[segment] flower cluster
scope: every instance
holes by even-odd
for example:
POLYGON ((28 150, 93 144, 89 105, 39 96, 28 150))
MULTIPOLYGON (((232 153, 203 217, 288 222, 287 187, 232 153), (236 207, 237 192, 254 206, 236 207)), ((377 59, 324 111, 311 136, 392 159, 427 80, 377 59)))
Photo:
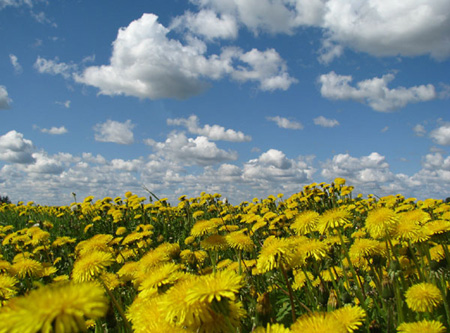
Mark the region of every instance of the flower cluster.
POLYGON ((332 183, 310 184, 286 199, 281 194, 234 205, 222 200, 220 194, 202 194, 193 198, 182 196, 174 206, 165 199, 139 197, 127 191, 124 197, 96 199, 91 196, 67 206, 51 207, 32 203, 4 204, 0 205, 0 332, 77 332, 81 331, 190 332, 353 332, 361 331, 442 332, 450 328, 449 284, 450 276, 449 234, 450 230, 450 204, 434 199, 418 200, 397 195, 382 197, 353 195, 353 186, 347 186, 344 179, 338 178, 332 183))

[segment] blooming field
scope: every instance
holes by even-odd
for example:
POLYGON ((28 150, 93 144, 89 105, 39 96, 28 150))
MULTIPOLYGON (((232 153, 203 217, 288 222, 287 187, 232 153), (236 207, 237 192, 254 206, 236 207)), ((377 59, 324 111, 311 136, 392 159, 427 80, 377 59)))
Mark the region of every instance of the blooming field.
POLYGON ((132 332, 409 332, 445 332, 450 326, 449 290, 450 270, 449 238, 450 226, 450 205, 434 199, 419 201, 399 195, 380 198, 358 196, 352 199, 352 186, 345 186, 345 180, 338 178, 331 184, 312 184, 287 199, 281 195, 230 205, 217 194, 203 194, 197 198, 180 197, 177 205, 171 205, 164 199, 139 197, 128 192, 124 198, 105 198, 94 202, 93 197, 62 207, 47 207, 34 204, 3 204, 0 208, 0 332, 132 332))

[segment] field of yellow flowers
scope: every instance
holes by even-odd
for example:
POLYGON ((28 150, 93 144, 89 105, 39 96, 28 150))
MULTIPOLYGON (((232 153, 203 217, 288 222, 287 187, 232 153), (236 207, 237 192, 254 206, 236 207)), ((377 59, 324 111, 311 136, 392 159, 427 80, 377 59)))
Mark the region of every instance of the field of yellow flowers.
POLYGON ((32 203, 4 204, 0 206, 0 333, 63 332, 300 332, 444 332, 450 327, 450 256, 449 252, 450 204, 432 199, 421 201, 399 195, 380 198, 352 196, 352 186, 347 186, 344 179, 338 177, 332 184, 311 184, 289 198, 279 195, 231 205, 218 194, 203 194, 195 198, 180 197, 178 204, 172 205, 165 199, 158 199, 150 192, 149 199, 126 192, 124 197, 96 200, 92 197, 61 207, 42 206, 32 203))

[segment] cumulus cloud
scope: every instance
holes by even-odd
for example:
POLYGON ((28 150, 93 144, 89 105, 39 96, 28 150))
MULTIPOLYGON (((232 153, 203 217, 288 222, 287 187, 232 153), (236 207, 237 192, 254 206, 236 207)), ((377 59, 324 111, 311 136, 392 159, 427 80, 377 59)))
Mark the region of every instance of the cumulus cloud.
POLYGON ((290 120, 286 118, 278 116, 274 116, 276 117, 266 117, 267 120, 271 121, 276 123, 278 127, 288 129, 300 130, 304 128, 304 127, 301 123, 296 121, 290 120))
POLYGON ((59 62, 58 57, 53 60, 48 60, 39 56, 38 57, 34 65, 34 67, 39 73, 43 73, 53 75, 60 75, 67 79, 71 77, 76 70, 77 70, 78 66, 74 64, 68 64, 63 62, 59 62))
POLYGON ((192 33, 203 37, 210 40, 215 39, 233 39, 237 37, 238 31, 238 26, 235 18, 231 15, 227 14, 219 15, 211 10, 200 10, 199 12, 195 13, 188 11, 181 16, 174 18, 171 25, 171 28, 176 29, 185 29, 192 33))
POLYGON ((409 88, 401 87, 389 89, 387 85, 395 78, 394 74, 388 74, 384 75, 380 78, 377 77, 357 82, 356 87, 351 86, 352 76, 338 75, 333 71, 327 74, 324 74, 319 77, 319 82, 321 85, 321 93, 323 97, 335 100, 351 100, 362 103, 367 103, 372 109, 382 112, 389 112, 406 106, 407 104, 425 101, 429 101, 438 98, 434 86, 430 84, 426 85, 414 86, 409 88))
POLYGON ((425 127, 423 125, 419 124, 418 124, 413 127, 413 131, 415 135, 421 137, 425 135, 426 133, 425 127))
POLYGON ((273 185, 279 191, 286 191, 290 192, 300 184, 312 182, 312 176, 315 171, 311 164, 312 158, 299 158, 296 160, 287 158, 283 152, 275 149, 270 149, 263 153, 256 159, 252 159, 244 164, 242 177, 244 181, 249 183, 252 188, 266 188, 273 185))
MULTIPOLYGON (((394 2, 386 0, 380 1, 356 1, 344 3, 338 0, 331 0, 326 2, 322 26, 325 30, 325 41, 332 45, 339 45, 378 56, 415 56, 428 54, 437 59, 446 59, 450 54, 450 39, 447 32, 450 28, 450 2, 443 0, 434 0, 425 2, 418 0, 394 2)), ((333 53, 333 46, 322 50, 326 54, 329 50, 333 53)))
POLYGON ((145 143, 153 148, 158 154, 166 159, 178 162, 182 162, 185 165, 200 165, 202 166, 211 165, 231 160, 236 160, 238 156, 235 151, 226 151, 218 148, 215 143, 209 141, 207 137, 203 136, 199 136, 194 139, 193 138, 189 138, 183 133, 172 132, 166 140, 165 142, 157 142, 151 139, 145 140, 145 143))
POLYGON ((132 144, 134 141, 134 135, 132 130, 135 125, 131 123, 131 120, 128 120, 123 123, 116 121, 108 120, 104 123, 99 123, 94 126, 95 136, 95 141, 106 142, 111 142, 121 144, 132 144))
POLYGON ((52 127, 48 129, 44 128, 40 129, 41 132, 53 135, 59 135, 64 134, 68 132, 66 128, 63 126, 59 127, 52 127))
POLYGON ((35 1, 31 0, 0 0, 0 10, 10 6, 11 7, 19 7, 25 5, 31 7, 32 7, 34 2, 38 2, 40 0, 35 1))
POLYGON ((285 62, 275 50, 260 51, 255 49, 245 53, 241 49, 231 47, 223 48, 220 54, 205 55, 207 50, 206 44, 197 38, 187 38, 187 43, 183 44, 179 41, 168 37, 169 29, 158 23, 158 17, 153 14, 144 14, 141 18, 132 22, 126 27, 119 30, 117 37, 113 44, 113 51, 109 65, 87 67, 81 75, 75 75, 75 81, 99 88, 101 94, 112 95, 125 95, 152 99, 169 98, 184 99, 202 92, 208 88, 211 80, 219 80, 228 74, 232 79, 242 82, 253 81, 259 83, 259 89, 269 91, 280 89, 285 90, 297 80, 289 76, 285 62), (239 65, 233 66, 237 60, 239 65))
POLYGON ((3 109, 8 109, 10 108, 10 104, 12 101, 9 97, 5 86, 0 85, 0 110, 3 109))
POLYGON ((9 55, 10 61, 16 73, 22 73, 23 70, 22 67, 18 61, 18 57, 13 54, 11 54, 9 55))
POLYGON ((333 179, 337 177, 342 177, 348 180, 352 185, 359 185, 363 184, 367 185, 372 183, 375 187, 377 183, 384 183, 394 178, 393 173, 389 170, 389 165, 386 161, 385 157, 376 152, 374 152, 369 155, 358 158, 347 154, 340 154, 333 156, 333 158, 321 164, 322 168, 321 175, 328 179, 333 179))
POLYGON ((17 132, 13 130, 1 136, 0 137, 0 160, 12 163, 19 163, 26 164, 35 162, 35 159, 32 155, 34 149, 32 141, 24 138, 22 133, 17 132))
POLYGON ((323 116, 319 116, 313 120, 315 125, 316 125, 324 127, 332 127, 339 126, 339 122, 335 119, 330 119, 326 118, 323 116))
POLYGON ((434 142, 440 145, 449 146, 450 146, 450 123, 447 123, 435 129, 430 132, 430 136, 434 142))
POLYGON ((217 125, 204 125, 202 128, 199 124, 199 118, 195 115, 191 115, 189 118, 185 119, 186 118, 167 119, 167 124, 175 126, 182 126, 186 127, 189 133, 195 134, 207 137, 210 140, 214 141, 219 140, 235 142, 242 142, 251 141, 251 136, 246 135, 240 131, 236 131, 232 129, 225 129, 224 127, 217 125))
POLYGON ((359 1, 343 2, 339 0, 227 0, 191 0, 202 10, 211 10, 222 15, 226 14, 235 17, 240 25, 245 26, 256 34, 260 32, 294 34, 299 28, 309 26, 320 28, 323 33, 322 47, 319 51, 320 60, 327 63, 343 54, 345 48, 378 56, 409 56, 428 55, 437 59, 447 59, 450 55, 450 40, 448 33, 450 26, 450 3, 445 0, 431 0, 426 2, 419 0, 393 2, 388 0, 376 1, 359 1))

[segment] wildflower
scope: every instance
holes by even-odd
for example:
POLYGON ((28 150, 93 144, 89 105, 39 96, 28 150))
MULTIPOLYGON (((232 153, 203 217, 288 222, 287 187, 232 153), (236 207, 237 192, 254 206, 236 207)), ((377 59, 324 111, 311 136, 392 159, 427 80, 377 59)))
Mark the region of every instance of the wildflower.
POLYGON ((111 254, 106 252, 98 251, 93 251, 85 255, 75 261, 72 272, 72 279, 77 282, 81 282, 94 280, 97 276, 113 263, 113 258, 111 254))
POLYGON ((115 235, 116 234, 117 236, 124 235, 122 234, 126 233, 127 229, 124 227, 119 227, 116 231, 115 235))
POLYGON ((371 237, 376 238, 382 238, 391 233, 395 226, 398 222, 398 217, 394 211, 388 208, 381 207, 373 210, 369 212, 366 221, 365 226, 371 237))
POLYGON ((319 216, 320 216, 317 212, 313 211, 305 211, 296 216, 294 223, 289 227, 298 235, 305 235, 315 230, 319 216))
POLYGON ((153 294, 157 292, 159 287, 173 284, 179 279, 183 276, 183 273, 179 270, 180 266, 176 264, 172 263, 167 263, 155 267, 151 270, 147 272, 143 275, 138 274, 137 279, 141 281, 139 288, 140 291, 145 291, 145 295, 153 294))
POLYGON ((331 313, 347 330, 347 332, 353 332, 354 330, 358 330, 359 326, 362 326, 364 319, 366 315, 365 311, 359 306, 346 306, 336 310, 331 313))
POLYGON ((225 237, 217 234, 216 235, 212 235, 208 237, 200 242, 201 247, 206 250, 212 250, 214 251, 227 248, 228 245, 226 240, 225 237))
POLYGON ((431 233, 434 234, 441 234, 450 231, 450 221, 444 220, 434 220, 436 221, 432 221, 426 224, 426 226, 431 233))
POLYGON ((349 222, 350 216, 349 212, 345 209, 341 208, 334 208, 336 209, 331 209, 324 212, 319 218, 317 224, 317 229, 322 235, 329 229, 336 228, 345 224, 349 222))
POLYGON ((443 299, 442 295, 439 289, 435 285, 428 283, 424 282, 411 286, 406 292, 405 296, 408 307, 412 310, 416 312, 430 312, 441 303, 442 303, 443 299))
POLYGON ((394 235, 400 240, 409 241, 413 243, 426 241, 431 237, 432 231, 428 229, 427 225, 422 226, 413 220, 411 219, 401 218, 395 227, 394 231, 394 235))
POLYGON ((108 302, 101 287, 92 283, 79 284, 69 283, 58 283, 56 284, 48 285, 32 291, 26 296, 16 298, 0 311, 0 321, 2 324, 1 332, 20 333, 45 332, 78 332, 86 330, 85 322, 85 318, 97 319, 105 315, 108 306, 108 302))
POLYGON ((305 272, 301 270, 294 270, 293 275, 294 273, 294 281, 292 285, 292 287, 294 290, 298 290, 302 289, 305 284, 306 284, 307 280, 311 281, 315 279, 314 278, 313 274, 308 271, 305 272))
POLYGON ((444 326, 439 321, 431 320, 432 321, 426 320, 424 320, 419 322, 407 323, 405 322, 401 324, 397 327, 397 332, 402 333, 415 333, 419 332, 434 333, 442 333, 446 332, 446 330, 444 326))
POLYGON ((24 276, 36 277, 40 276, 43 270, 43 267, 41 263, 33 259, 27 258, 21 258, 15 262, 12 266, 13 271, 16 272, 17 277, 22 278, 26 277, 24 276))
POLYGON ((213 234, 217 233, 217 228, 221 223, 220 219, 211 219, 209 220, 201 220, 195 223, 191 230, 191 235, 195 237, 197 237, 208 234, 213 234))
POLYGON ((326 313, 316 312, 316 313, 304 315, 297 319, 297 320, 291 327, 291 332, 305 333, 303 332, 314 333, 332 332, 335 333, 347 333, 347 330, 344 324, 342 323, 334 316, 326 313))
POLYGON ((223 298, 235 301, 235 296, 243 285, 242 277, 234 272, 232 271, 218 271, 215 275, 201 276, 199 282, 192 288, 188 291, 186 299, 187 303, 204 302, 212 303, 215 299, 219 303, 223 298))
POLYGON ((263 273, 272 270, 272 269, 280 267, 280 264, 288 264, 291 260, 293 256, 291 249, 291 243, 287 239, 281 238, 275 238, 274 236, 266 238, 260 252, 257 263, 257 268, 260 273, 263 273))
POLYGON ((16 278, 13 277, 6 274, 0 274, 0 300, 7 300, 9 299, 15 295, 17 291, 15 286, 18 282, 16 278))
POLYGON ((252 240, 249 236, 245 235, 243 231, 235 231, 237 232, 232 232, 225 236, 226 241, 230 246, 231 247, 240 250, 248 252, 250 252, 254 249, 255 245, 252 240))

